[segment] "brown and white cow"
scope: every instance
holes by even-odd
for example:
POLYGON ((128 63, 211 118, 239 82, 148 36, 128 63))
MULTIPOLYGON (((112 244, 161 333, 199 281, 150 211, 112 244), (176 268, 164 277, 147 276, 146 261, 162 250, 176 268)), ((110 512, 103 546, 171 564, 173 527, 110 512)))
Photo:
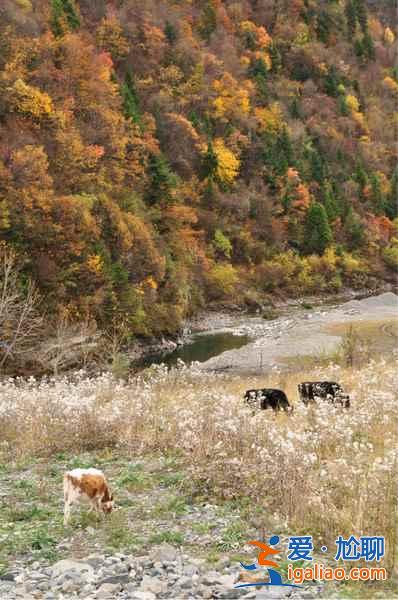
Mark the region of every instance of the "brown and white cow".
POLYGON ((103 472, 94 468, 83 469, 77 468, 65 473, 64 478, 64 525, 66 526, 69 522, 72 505, 82 500, 90 501, 91 507, 99 513, 110 513, 114 507, 113 496, 110 491, 109 487, 103 472))

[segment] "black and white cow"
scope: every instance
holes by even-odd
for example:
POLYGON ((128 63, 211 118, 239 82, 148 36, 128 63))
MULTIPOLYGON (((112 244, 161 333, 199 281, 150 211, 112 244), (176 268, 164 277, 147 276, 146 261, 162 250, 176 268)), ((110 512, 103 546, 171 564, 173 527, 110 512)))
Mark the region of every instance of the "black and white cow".
POLYGON ((350 400, 349 395, 345 394, 340 384, 333 382, 323 381, 321 382, 305 382, 298 385, 299 397, 306 405, 311 402, 316 402, 317 399, 325 400, 333 404, 339 404, 345 408, 349 408, 350 404, 350 400))
POLYGON ((263 410, 271 408, 275 411, 283 410, 291 413, 292 409, 285 394, 282 390, 270 388, 265 388, 263 389, 253 389, 245 392, 244 397, 245 401, 253 408, 257 408, 263 410))

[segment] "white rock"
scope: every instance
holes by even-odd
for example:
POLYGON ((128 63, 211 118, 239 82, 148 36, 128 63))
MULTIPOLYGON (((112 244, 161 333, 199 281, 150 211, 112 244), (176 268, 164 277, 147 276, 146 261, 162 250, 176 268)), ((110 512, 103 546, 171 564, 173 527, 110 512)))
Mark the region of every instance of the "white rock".
POLYGON ((121 588, 120 584, 103 583, 98 589, 95 597, 99 599, 113 599, 117 593, 121 590, 121 588))
POLYGON ((147 591, 143 591, 137 590, 139 591, 135 591, 134 594, 133 598, 136 600, 156 600, 156 595, 151 592, 147 591))
POLYGON ((165 589, 166 585, 158 579, 150 577, 151 576, 144 575, 143 579, 140 586, 140 590, 146 592, 148 591, 156 595, 162 593, 165 589))
POLYGON ((156 548, 152 554, 154 562, 174 562, 177 556, 177 552, 175 548, 169 544, 165 543, 156 548))
POLYGON ((77 561, 68 559, 64 559, 59 561, 52 566, 52 577, 56 578, 65 574, 66 573, 71 572, 82 575, 88 581, 94 577, 94 571, 93 567, 89 564, 81 561, 77 561))

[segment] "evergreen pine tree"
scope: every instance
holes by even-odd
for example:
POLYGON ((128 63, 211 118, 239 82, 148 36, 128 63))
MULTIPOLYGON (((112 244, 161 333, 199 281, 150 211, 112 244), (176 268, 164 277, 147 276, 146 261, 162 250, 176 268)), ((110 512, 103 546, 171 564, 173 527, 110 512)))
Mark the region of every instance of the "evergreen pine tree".
POLYGON ((251 64, 249 68, 248 73, 251 78, 255 80, 259 96, 264 100, 266 100, 268 95, 267 80, 269 76, 269 72, 267 66, 265 62, 262 58, 256 58, 251 64))
POLYGON ((294 154, 292 145, 288 131, 286 127, 284 127, 277 141, 276 149, 280 159, 281 174, 285 173, 288 167, 293 165, 294 159, 294 154))
POLYGON ((218 160, 217 156, 215 152, 211 141, 208 142, 207 150, 202 159, 201 172, 202 179, 215 180, 218 166, 218 160))
POLYGON ((133 78, 131 72, 128 70, 125 76, 125 80, 121 88, 121 96, 122 94, 124 112, 126 117, 131 119, 135 123, 139 125, 140 121, 139 100, 137 95, 133 78))
POLYGON ((354 51, 356 55, 359 59, 363 59, 364 55, 364 52, 363 41, 359 39, 356 39, 354 45, 354 51))
POLYGON ((149 161, 148 170, 150 178, 150 186, 146 194, 146 199, 149 203, 154 204, 162 200, 168 202, 171 197, 171 190, 176 187, 178 181, 177 177, 173 172, 164 156, 161 154, 152 154, 149 161))
POLYGON ((55 37, 60 37, 65 33, 64 28, 65 23, 72 30, 77 29, 80 25, 80 20, 77 15, 71 0, 52 0, 51 5, 52 10, 51 23, 51 28, 55 37))
POLYGON ((305 252, 309 254, 314 253, 322 255, 332 240, 332 232, 328 222, 328 219, 326 211, 323 205, 314 201, 308 209, 304 225, 304 242, 303 244, 305 252))
POLYGON ((354 177, 359 186, 361 200, 364 200, 364 193, 363 195, 364 189, 368 183, 368 176, 362 165, 358 162, 355 172, 354 177))
POLYGON ((325 78, 324 83, 326 93, 330 96, 335 97, 339 97, 339 88, 340 80, 336 69, 334 65, 331 65, 325 78))
POLYGON ((332 22, 328 12, 326 10, 322 10, 318 15, 317 19, 317 23, 316 30, 317 36, 320 41, 326 44, 328 42, 332 25, 332 22))
POLYGON ((322 185, 325 178, 325 163, 322 157, 314 147, 310 155, 311 177, 321 185, 322 185))
POLYGON ((215 31, 217 27, 217 16, 215 8, 212 0, 208 0, 204 7, 202 11, 201 17, 201 21, 199 29, 200 34, 205 40, 209 41, 210 37, 215 31))
POLYGON ((367 9, 366 7, 365 0, 354 0, 354 5, 357 18, 363 33, 367 33, 366 32, 368 28, 367 19, 367 9))
POLYGON ((292 118, 295 119, 301 119, 302 117, 302 113, 300 104, 299 100, 297 96, 295 96, 292 101, 289 107, 289 111, 292 118))
POLYGON ((374 43, 369 31, 366 31, 363 37, 362 44, 363 54, 367 59, 367 60, 371 61, 375 60, 376 55, 374 43))
POLYGON ((354 213, 351 207, 349 207, 344 225, 345 234, 346 234, 347 243, 349 250, 354 250, 359 248, 363 244, 365 237, 364 227, 356 213, 354 213))
POLYGON ((272 65, 271 68, 271 72, 275 74, 279 72, 281 70, 282 66, 282 59, 280 51, 274 43, 271 43, 268 49, 269 57, 270 55, 272 65))
POLYGON ((355 33, 357 20, 357 16, 355 6, 353 0, 347 0, 345 6, 345 12, 347 24, 347 30, 348 38, 351 39, 354 37, 355 33))
POLYGON ((165 26, 164 31, 165 35, 170 45, 173 45, 177 40, 177 31, 173 24, 168 21, 167 20, 165 26))
POLYGON ((380 178, 375 174, 370 175, 370 183, 372 190, 372 202, 374 206, 374 210, 376 214, 384 214, 385 204, 385 200, 382 191, 381 187, 380 178))
POLYGON ((80 20, 77 15, 74 8, 73 3, 69 0, 63 0, 63 5, 64 11, 69 27, 73 30, 77 29, 80 25, 80 20))
POLYGON ((349 116, 350 112, 348 107, 347 105, 346 98, 344 95, 340 95, 338 99, 338 105, 339 111, 342 116, 349 116))
POLYGON ((385 214, 392 220, 398 217, 398 168, 396 168, 391 179, 390 187, 390 191, 387 196, 385 204, 385 214))
POLYGON ((339 205, 336 197, 329 183, 326 183, 323 188, 324 204, 327 215, 330 222, 333 222, 339 214, 340 210, 339 209, 339 205))

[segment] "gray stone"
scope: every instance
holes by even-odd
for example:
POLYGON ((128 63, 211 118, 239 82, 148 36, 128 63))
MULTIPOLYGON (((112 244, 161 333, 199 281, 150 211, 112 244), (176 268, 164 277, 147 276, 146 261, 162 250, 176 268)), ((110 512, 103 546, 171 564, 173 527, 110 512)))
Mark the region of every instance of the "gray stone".
POLYGON ((15 586, 14 582, 10 581, 1 581, 0 584, 0 598, 6 597, 4 595, 10 593, 15 590, 15 586))
POLYGON ((156 578, 154 578, 144 575, 143 579, 140 586, 140 591, 148 592, 148 591, 156 595, 162 593, 166 589, 167 585, 163 582, 156 578))
POLYGON ((233 588, 228 590, 224 588, 221 589, 216 591, 216 595, 218 598, 222 598, 234 600, 241 597, 241 591, 238 589, 233 589, 233 588))
POLYGON ((129 582, 129 575, 125 574, 121 575, 115 575, 109 576, 101 580, 98 584, 98 585, 107 584, 121 584, 121 585, 125 584, 129 582))
POLYGON ((222 570, 230 565, 230 559, 227 557, 223 557, 218 561, 217 566, 218 569, 222 570))
POLYGON ((202 582, 205 584, 210 584, 208 585, 216 584, 219 582, 220 578, 220 574, 215 571, 210 571, 206 573, 205 573, 202 578, 202 582))
POLYGON ((156 600, 156 595, 153 593, 148 591, 144 591, 138 590, 139 591, 135 591, 133 596, 134 600, 156 600))
POLYGON ((103 583, 98 589, 95 597, 99 599, 109 599, 107 598, 113 599, 117 593, 121 590, 121 584, 103 583))
POLYGON ((11 582, 15 581, 17 574, 16 572, 8 572, 1 575, 0 576, 0 582, 3 581, 11 582))
POLYGON ((126 560, 127 556, 125 554, 121 553, 116 553, 115 556, 119 559, 123 561, 126 560))
POLYGON ((54 564, 52 568, 52 577, 57 578, 66 574, 74 575, 77 574, 84 577, 86 579, 92 579, 94 575, 94 571, 93 567, 89 564, 85 562, 66 559, 64 559, 54 564))
POLYGON ((85 559, 86 564, 87 563, 94 568, 98 568, 103 562, 104 560, 104 556, 100 554, 92 554, 85 559))
POLYGON ((43 582, 39 582, 36 586, 38 590, 44 591, 48 590, 49 586, 49 582, 47 581, 41 581, 43 582))
POLYGON ((155 549, 152 554, 154 562, 175 562, 177 555, 177 550, 169 544, 165 543, 155 549))
POLYGON ((207 586, 206 586, 203 585, 199 587, 197 591, 198 598, 203 598, 204 600, 208 600, 214 597, 212 589, 207 586))
POLYGON ((218 584, 222 586, 230 589, 234 587, 236 581, 236 577, 233 575, 220 575, 218 578, 218 584))
POLYGON ((68 580, 63 583, 61 588, 62 592, 69 593, 74 592, 79 590, 81 586, 82 585, 77 582, 72 580, 68 580))
POLYGON ((198 572, 198 567, 192 564, 186 564, 183 569, 184 576, 185 575, 191 577, 195 574, 199 573, 198 572))
POLYGON ((185 576, 184 576, 177 580, 176 585, 182 589, 188 589, 192 587, 192 581, 191 577, 185 576))
POLYGON ((260 589, 256 594, 256 600, 278 600, 286 597, 291 594, 291 589, 287 587, 270 587, 266 589, 260 589))

